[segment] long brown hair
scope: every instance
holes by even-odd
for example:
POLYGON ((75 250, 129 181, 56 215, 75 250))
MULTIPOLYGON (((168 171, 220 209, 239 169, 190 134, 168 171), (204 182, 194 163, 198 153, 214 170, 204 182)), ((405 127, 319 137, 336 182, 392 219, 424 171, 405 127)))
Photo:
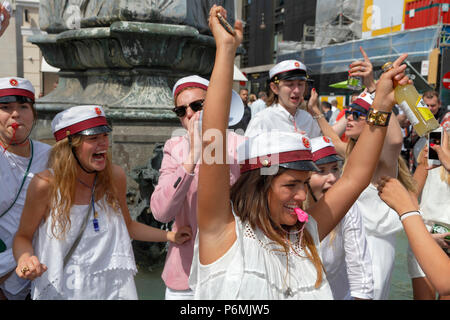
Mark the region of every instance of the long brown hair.
MULTIPOLYGON (((271 217, 268 205, 268 193, 274 178, 287 170, 287 169, 280 167, 278 171, 277 175, 261 175, 259 170, 253 170, 243 173, 231 188, 230 195, 236 215, 244 222, 248 221, 253 229, 260 228, 267 237, 283 247, 287 258, 290 248, 290 244, 286 242, 283 233, 285 232, 281 225, 273 221, 271 217)), ((317 289, 320 285, 323 278, 322 272, 323 266, 316 247, 311 236, 308 231, 304 228, 302 242, 300 245, 304 250, 307 256, 315 266, 317 273, 317 279, 315 285, 317 289)))
MULTIPOLYGON (((70 212, 71 208, 74 204, 77 187, 77 169, 78 165, 70 147, 67 139, 60 140, 52 147, 49 158, 48 165, 54 176, 50 181, 50 212, 52 219, 52 234, 58 239, 64 239, 66 233, 70 228, 71 223, 70 216, 70 212)), ((112 169, 111 156, 108 151, 106 158, 106 165, 105 169, 98 173, 94 196, 96 200, 101 199, 105 196, 106 203, 116 210, 119 208, 118 200, 116 190, 112 178, 112 169)), ((72 145, 75 149, 83 143, 83 136, 79 135, 75 135, 72 139, 72 145)), ((106 205, 103 202, 101 206, 106 205)))

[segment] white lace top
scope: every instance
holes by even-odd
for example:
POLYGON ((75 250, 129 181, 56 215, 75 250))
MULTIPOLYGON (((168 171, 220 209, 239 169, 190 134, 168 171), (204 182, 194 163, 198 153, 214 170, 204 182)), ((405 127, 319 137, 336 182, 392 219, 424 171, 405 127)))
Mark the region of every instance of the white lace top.
MULTIPOLYGON (((261 300, 270 299, 333 299, 332 294, 324 272, 321 285, 316 290, 315 285, 317 277, 317 272, 312 262, 306 257, 305 253, 298 245, 294 246, 295 252, 291 249, 287 258, 282 247, 272 241, 259 229, 253 230, 248 223, 242 223, 239 217, 235 217, 237 239, 231 248, 218 260, 208 265, 203 265, 199 262, 198 237, 196 239, 194 250, 194 255, 189 282, 191 288, 195 293, 195 299, 257 299, 261 300), (284 295, 290 287, 291 295, 284 295), (287 262, 289 266, 289 274, 287 270, 287 262)), ((317 247, 319 243, 316 221, 310 216, 306 228, 311 235, 317 247)), ((298 235, 290 235, 292 243, 298 243, 298 235)))
POLYGON ((130 239, 121 211, 115 211, 108 205, 101 206, 102 201, 97 201, 95 207, 98 213, 99 231, 95 231, 93 225, 93 211, 78 245, 64 269, 63 268, 63 260, 78 235, 83 221, 88 209, 88 205, 74 205, 70 211, 71 226, 64 240, 58 240, 52 235, 51 216, 42 222, 35 234, 33 244, 35 253, 41 262, 49 268, 42 276, 34 280, 32 284, 32 300, 42 299, 46 300, 65 299, 137 299, 134 277, 137 271, 130 239))

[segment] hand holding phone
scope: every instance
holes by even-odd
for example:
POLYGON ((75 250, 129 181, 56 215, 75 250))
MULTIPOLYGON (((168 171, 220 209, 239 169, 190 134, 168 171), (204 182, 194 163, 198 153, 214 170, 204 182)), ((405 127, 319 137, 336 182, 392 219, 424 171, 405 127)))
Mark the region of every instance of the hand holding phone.
POLYGON ((228 23, 226 19, 219 13, 216 14, 216 15, 219 20, 220 24, 224 27, 227 32, 234 36, 236 35, 236 33, 232 26, 228 23))
POLYGON ((437 152, 430 147, 430 144, 439 145, 441 145, 442 137, 442 127, 439 128, 429 133, 428 138, 428 165, 433 166, 431 165, 435 165, 439 166, 441 164, 438 156, 437 152))

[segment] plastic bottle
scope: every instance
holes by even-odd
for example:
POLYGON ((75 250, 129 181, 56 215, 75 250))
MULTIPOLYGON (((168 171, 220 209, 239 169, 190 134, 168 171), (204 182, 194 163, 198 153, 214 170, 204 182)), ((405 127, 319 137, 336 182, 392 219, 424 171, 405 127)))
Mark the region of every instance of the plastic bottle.
MULTIPOLYGON (((395 89, 394 90, 395 99, 398 105, 406 115, 409 121, 413 126, 417 134, 422 137, 432 131, 439 127, 439 124, 432 113, 429 109, 416 89, 412 84, 400 85, 394 82, 395 89)), ((385 72, 392 68, 392 62, 387 62, 382 66, 382 70, 385 72)))

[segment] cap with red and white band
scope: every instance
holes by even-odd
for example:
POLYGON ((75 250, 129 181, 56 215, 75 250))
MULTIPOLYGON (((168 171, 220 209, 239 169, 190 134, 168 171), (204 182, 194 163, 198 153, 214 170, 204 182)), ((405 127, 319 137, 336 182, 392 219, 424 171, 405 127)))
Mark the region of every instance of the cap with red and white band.
MULTIPOLYGON (((182 90, 186 88, 200 88, 206 91, 209 85, 209 81, 203 78, 196 75, 192 75, 179 79, 176 83, 173 88, 173 98, 175 99, 182 90)), ((244 105, 242 100, 239 95, 236 91, 232 90, 232 96, 230 108, 228 125, 232 126, 238 123, 242 118, 244 114, 244 105)))
POLYGON ((324 164, 332 162, 341 161, 344 159, 338 155, 335 148, 329 137, 324 136, 320 136, 311 139, 311 146, 313 157, 313 161, 317 164, 324 164))
POLYGON ((367 114, 373 103, 373 99, 371 94, 367 92, 362 92, 349 107, 352 109, 354 109, 367 114))
POLYGON ((272 130, 249 138, 243 143, 238 146, 237 151, 241 174, 242 173, 253 170, 276 165, 289 169, 308 171, 318 171, 318 167, 314 164, 311 149, 310 140, 307 136, 293 132, 285 132, 276 130, 272 130))
POLYGON ((205 90, 206 91, 207 90, 209 85, 209 81, 201 77, 196 75, 191 75, 193 76, 189 76, 179 79, 174 86, 172 91, 174 100, 180 92, 184 89, 189 87, 200 88, 205 90))
POLYGON ((57 142, 67 137, 75 134, 90 135, 111 132, 111 129, 107 122, 105 114, 101 106, 93 105, 86 105, 82 106, 75 106, 65 110, 57 114, 52 121, 52 131, 57 142))
POLYGON ((284 80, 307 80, 307 69, 305 65, 301 62, 297 60, 286 60, 277 64, 269 70, 269 76, 271 81, 284 80))
POLYGON ((29 99, 33 102, 35 101, 35 91, 33 86, 29 80, 23 78, 17 77, 5 77, 0 79, 0 98, 10 96, 21 96, 25 97, 29 99))

